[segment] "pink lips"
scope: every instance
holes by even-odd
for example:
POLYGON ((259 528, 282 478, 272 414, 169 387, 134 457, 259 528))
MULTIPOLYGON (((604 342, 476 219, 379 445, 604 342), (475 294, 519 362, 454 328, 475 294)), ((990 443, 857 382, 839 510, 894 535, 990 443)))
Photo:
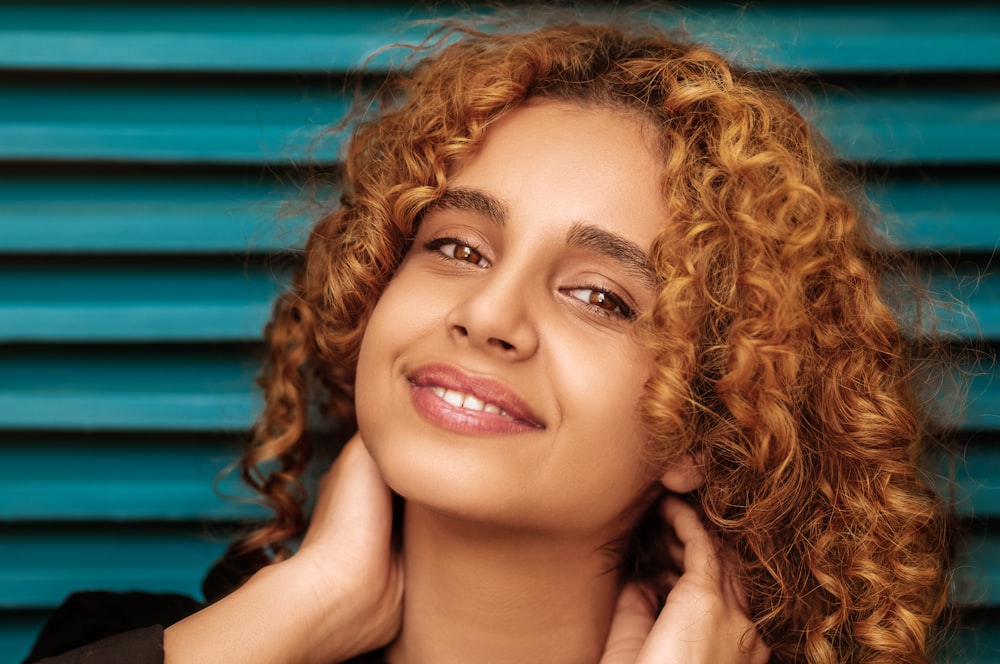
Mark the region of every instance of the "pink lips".
POLYGON ((423 417, 444 428, 466 433, 483 434, 513 434, 537 431, 545 427, 523 399, 506 386, 490 378, 469 375, 449 365, 432 364, 419 367, 406 376, 412 386, 411 399, 416 409, 423 417), (458 395, 468 396, 479 402, 479 407, 468 408, 457 404, 458 395), (491 404, 489 408, 483 410, 483 404, 491 404), (449 391, 445 397, 441 391, 449 391))

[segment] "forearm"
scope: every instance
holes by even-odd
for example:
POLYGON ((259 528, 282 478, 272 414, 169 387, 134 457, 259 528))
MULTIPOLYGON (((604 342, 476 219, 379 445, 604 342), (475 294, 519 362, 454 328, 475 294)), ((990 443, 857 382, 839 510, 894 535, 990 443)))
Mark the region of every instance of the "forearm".
POLYGON ((337 597, 333 590, 322 597, 290 560, 262 569, 232 594, 167 629, 164 634, 165 664, 200 664, 242 662, 254 664, 273 664, 341 661, 355 655, 358 617, 351 615, 352 603, 347 596, 337 597))

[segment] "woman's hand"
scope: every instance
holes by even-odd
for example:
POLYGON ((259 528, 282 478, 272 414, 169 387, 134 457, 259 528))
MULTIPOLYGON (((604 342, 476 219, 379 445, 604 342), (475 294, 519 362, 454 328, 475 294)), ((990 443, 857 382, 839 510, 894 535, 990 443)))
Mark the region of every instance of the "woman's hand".
POLYGON ((359 435, 350 440, 320 484, 311 525, 298 552, 289 559, 263 568, 232 594, 164 631, 165 662, 289 664, 342 661, 389 643, 398 632, 401 621, 403 582, 399 556, 392 550, 392 497, 359 435))
POLYGON ((321 480, 310 526, 299 550, 286 564, 297 569, 312 587, 320 613, 335 609, 351 608, 353 612, 352 624, 344 633, 342 625, 323 637, 338 642, 339 650, 348 647, 348 657, 363 653, 388 644, 400 630, 403 584, 401 559, 392 546, 392 497, 360 436, 356 434, 346 445, 326 476, 321 480), (343 642, 348 635, 352 638, 350 643, 343 642), (343 604, 331 608, 333 602, 343 604))
POLYGON ((770 652, 746 614, 744 599, 719 554, 717 544, 705 529, 694 509, 676 496, 667 495, 661 507, 664 518, 678 538, 670 547, 671 555, 681 574, 667 579, 670 590, 663 608, 657 618, 652 594, 637 584, 627 584, 619 596, 601 664, 658 664, 700 662, 715 664, 731 663, 762 664, 768 661, 770 652))

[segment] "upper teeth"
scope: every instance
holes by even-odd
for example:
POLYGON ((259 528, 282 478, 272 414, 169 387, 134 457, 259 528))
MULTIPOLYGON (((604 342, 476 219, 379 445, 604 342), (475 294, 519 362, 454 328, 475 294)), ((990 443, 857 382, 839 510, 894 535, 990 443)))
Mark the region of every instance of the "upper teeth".
POLYGON ((436 395, 451 405, 471 410, 480 411, 508 416, 508 413, 494 404, 482 401, 474 396, 456 391, 437 386, 430 388, 436 395))

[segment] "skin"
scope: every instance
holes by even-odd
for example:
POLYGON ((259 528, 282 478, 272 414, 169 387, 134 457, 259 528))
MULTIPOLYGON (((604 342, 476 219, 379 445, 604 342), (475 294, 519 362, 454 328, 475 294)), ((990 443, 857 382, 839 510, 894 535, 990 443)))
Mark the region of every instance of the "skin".
MULTIPOLYGON (((265 664, 317 664, 341 661, 388 644, 401 632, 404 580, 401 561, 391 548, 391 494, 359 435, 349 442, 319 487, 315 517, 300 551, 290 559, 262 569, 236 592, 164 631, 166 664, 220 664, 237 661, 265 664)), ((681 574, 657 617, 644 589, 634 585, 624 586, 617 599, 600 664, 660 664, 668 662, 764 664, 770 654, 746 617, 743 604, 717 554, 717 546, 702 526, 695 512, 679 501, 666 501, 663 507, 665 518, 676 533, 681 546, 674 551, 681 574)), ((536 657, 526 661, 547 661, 536 657)))
POLYGON ((660 506, 677 537, 671 549, 679 574, 658 618, 645 588, 622 586, 609 546, 632 529, 641 510, 664 489, 683 494, 701 481, 692 461, 661 469, 648 466, 637 405, 652 364, 631 334, 634 314, 649 306, 656 292, 641 260, 669 216, 659 197, 657 160, 643 122, 619 112, 546 101, 522 105, 492 127, 478 150, 454 169, 444 203, 426 213, 410 251, 374 310, 362 343, 356 395, 360 434, 350 441, 320 487, 312 525, 297 555, 264 569, 231 596, 165 631, 167 662, 332 662, 389 644, 388 661, 409 664, 446 661, 509 662, 765 662, 769 654, 750 623, 717 548, 692 508, 670 496, 660 506), (403 555, 391 548, 391 488, 406 498, 403 555), (445 388, 496 405, 506 413, 461 408, 445 388))
POLYGON ((633 321, 625 312, 648 309, 655 295, 652 284, 631 265, 611 255, 604 239, 594 248, 571 240, 585 226, 630 243, 643 258, 669 217, 658 193, 658 164, 638 121, 616 112, 542 101, 517 108, 493 126, 475 154, 455 167, 448 190, 463 192, 449 207, 434 208, 424 216, 410 250, 373 311, 361 347, 356 388, 357 415, 360 430, 387 483, 410 502, 486 526, 583 539, 588 547, 598 547, 623 535, 622 515, 631 512, 661 471, 646 464, 646 433, 636 410, 654 363, 632 334, 633 321), (518 426, 497 416, 466 410, 450 419, 431 419, 426 411, 445 402, 414 384, 430 366, 460 374, 427 377, 427 382, 490 399, 494 390, 514 392, 533 425, 518 426), (467 199, 477 195, 504 209, 492 219, 467 199), (603 308, 589 301, 606 296, 603 308))

